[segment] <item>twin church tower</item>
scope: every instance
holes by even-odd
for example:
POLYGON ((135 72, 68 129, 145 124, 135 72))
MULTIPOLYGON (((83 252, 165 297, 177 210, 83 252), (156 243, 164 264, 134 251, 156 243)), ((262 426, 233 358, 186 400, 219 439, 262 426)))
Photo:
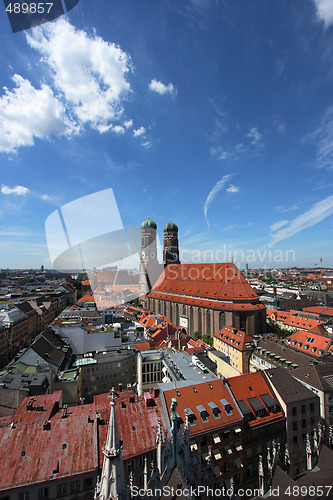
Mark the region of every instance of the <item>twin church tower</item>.
POLYGON ((155 222, 148 217, 141 225, 141 250, 140 273, 140 297, 144 297, 152 288, 165 267, 170 264, 180 264, 179 256, 178 233, 178 228, 176 224, 171 221, 164 225, 163 229, 164 233, 163 256, 163 264, 159 264, 157 257, 157 226, 155 222))

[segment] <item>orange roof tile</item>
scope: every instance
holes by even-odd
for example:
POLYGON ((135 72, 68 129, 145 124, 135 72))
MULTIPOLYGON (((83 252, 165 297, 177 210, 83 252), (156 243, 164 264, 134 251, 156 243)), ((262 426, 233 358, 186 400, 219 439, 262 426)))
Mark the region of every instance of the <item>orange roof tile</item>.
POLYGON ((252 336, 242 331, 230 326, 226 326, 214 335, 215 338, 220 340, 229 345, 240 351, 245 351, 254 349, 254 344, 252 336))
POLYGON ((208 263, 206 264, 173 264, 168 266, 163 272, 157 282, 148 296, 152 298, 167 300, 199 306, 217 309, 238 310, 263 309, 266 307, 259 300, 257 295, 244 277, 233 263, 208 263), (230 305, 230 301, 235 302, 230 305))
POLYGON ((333 337, 312 332, 299 330, 288 337, 283 341, 290 347, 294 349, 308 354, 315 357, 321 357, 326 354, 333 354, 333 337))
POLYGON ((284 414, 280 411, 275 413, 270 412, 268 407, 262 398, 262 396, 268 394, 276 401, 274 396, 263 375, 261 372, 255 372, 248 374, 244 374, 226 379, 237 402, 244 401, 250 409, 254 419, 248 422, 251 427, 264 423, 268 421, 282 418, 284 414), (257 398, 267 411, 264 416, 257 416, 251 404, 251 398, 257 398))
POLYGON ((310 330, 319 325, 323 325, 325 323, 314 318, 307 318, 298 314, 294 311, 284 311, 267 309, 267 317, 271 318, 274 321, 280 322, 287 326, 297 329, 310 330))
POLYGON ((166 391, 163 392, 170 419, 170 408, 172 398, 176 398, 178 406, 177 405, 176 410, 184 423, 185 421, 185 409, 189 408, 196 418, 195 425, 190 425, 190 435, 192 436, 216 429, 220 428, 224 425, 229 425, 242 422, 243 418, 234 402, 228 387, 223 384, 222 380, 214 380, 214 381, 195 384, 166 391), (215 418, 211 409, 209 403, 213 403, 218 407, 220 418, 215 418), (231 406, 231 412, 226 413, 221 400, 226 400, 231 406), (207 413, 207 419, 201 419, 199 404, 203 406, 207 413))

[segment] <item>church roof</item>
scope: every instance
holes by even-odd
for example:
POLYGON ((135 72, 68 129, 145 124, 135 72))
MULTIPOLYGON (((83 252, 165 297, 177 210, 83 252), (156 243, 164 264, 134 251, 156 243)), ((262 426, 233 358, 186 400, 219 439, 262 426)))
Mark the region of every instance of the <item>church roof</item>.
POLYGON ((233 263, 207 263, 203 264, 174 264, 167 266, 150 293, 148 297, 164 300, 168 300, 201 307, 230 310, 234 308, 230 301, 237 302, 237 309, 243 310, 254 309, 263 309, 266 307, 259 301, 259 297, 248 283, 241 273, 233 263))

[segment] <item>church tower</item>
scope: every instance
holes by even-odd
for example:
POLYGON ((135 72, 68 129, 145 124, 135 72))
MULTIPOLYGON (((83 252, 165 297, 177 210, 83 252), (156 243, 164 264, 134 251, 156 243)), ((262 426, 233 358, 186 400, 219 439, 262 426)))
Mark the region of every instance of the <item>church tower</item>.
POLYGON ((178 237, 178 229, 177 225, 170 220, 163 228, 164 234, 164 240, 163 261, 164 267, 170 264, 180 264, 179 256, 178 237))
POLYGON ((156 276, 158 264, 157 257, 157 247, 156 234, 157 226, 155 222, 148 217, 141 225, 141 248, 140 271, 140 297, 142 298, 146 296, 149 292, 154 284, 158 276, 156 276))
POLYGON ((128 489, 126 486, 123 466, 122 451, 123 444, 119 437, 115 409, 115 398, 114 389, 112 389, 110 406, 111 406, 109 425, 107 439, 103 447, 104 460, 100 482, 96 485, 95 496, 95 500, 125 500, 129 498, 128 489))

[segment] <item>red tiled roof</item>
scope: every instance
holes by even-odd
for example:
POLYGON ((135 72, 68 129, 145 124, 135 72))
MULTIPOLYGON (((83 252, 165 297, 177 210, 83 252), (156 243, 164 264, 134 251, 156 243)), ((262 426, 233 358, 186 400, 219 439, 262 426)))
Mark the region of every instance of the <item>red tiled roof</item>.
POLYGON ((323 306, 315 306, 311 307, 303 308, 303 311, 308 312, 312 312, 317 313, 321 315, 333 316, 333 310, 332 306, 331 308, 323 306))
POLYGON ((88 279, 84 280, 82 282, 83 287, 84 286, 90 286, 90 280, 88 279))
POLYGON ((257 295, 247 281, 233 263, 208 263, 206 264, 177 264, 170 265, 164 270, 159 279, 148 296, 152 298, 217 309, 238 310, 264 309, 266 307, 259 300, 257 295), (230 305, 230 301, 235 302, 230 305))
POLYGON ((68 408, 68 418, 61 418, 62 411, 57 408, 61 392, 50 395, 34 397, 34 406, 43 405, 42 409, 27 411, 26 404, 32 398, 25 398, 15 415, 10 418, 14 424, 0 428, 0 451, 1 455, 0 474, 0 490, 53 479, 55 470, 58 478, 95 470, 97 463, 97 426, 92 423, 87 425, 87 415, 96 413, 93 404, 68 408), (45 420, 50 420, 50 430, 43 430, 43 424, 45 420))
POLYGON ((81 303, 88 302, 92 303, 90 302, 95 302, 95 300, 94 295, 90 294, 86 294, 86 295, 79 299, 78 302, 81 303))
POLYGON ((170 413, 171 399, 176 398, 178 406, 176 407, 176 411, 185 423, 185 408, 190 408, 196 418, 195 425, 190 425, 190 435, 196 435, 222 427, 224 425, 228 426, 234 423, 238 423, 242 422, 243 418, 236 406, 229 391, 227 386, 220 380, 214 380, 214 381, 195 384, 163 392, 170 419, 170 413), (212 401, 220 410, 220 418, 215 418, 209 405, 212 401), (208 413, 208 417, 206 421, 202 419, 199 412, 198 405, 202 405, 208 413), (220 400, 225 399, 231 406, 231 412, 227 414, 220 400))
POLYGON ((210 346, 202 340, 201 339, 195 340, 191 338, 188 340, 188 344, 193 347, 202 349, 203 348, 209 348, 210 346))
POLYGON ((287 337, 284 341, 287 345, 294 349, 308 354, 315 357, 321 357, 325 354, 333 354, 333 338, 327 335, 323 335, 309 331, 304 331, 300 330, 287 337))
POLYGON ((292 328, 299 329, 310 330, 315 327, 319 325, 323 325, 325 323, 313 318, 306 318, 300 315, 295 312, 274 310, 267 309, 267 317, 271 318, 274 321, 280 322, 287 326, 294 327, 292 328))
POLYGON ((230 326, 226 326, 214 335, 214 337, 222 341, 240 351, 246 351, 254 347, 253 338, 248 334, 242 331, 230 326))
MULTIPOLYGON (((124 460, 151 450, 156 449, 157 419, 161 418, 162 426, 166 429, 164 416, 160 399, 154 398, 154 406, 148 407, 146 402, 144 396, 137 396, 131 391, 120 392, 116 402, 116 415, 120 439, 123 440, 123 448, 122 455, 124 460), (130 402, 130 398, 134 398, 134 402, 130 402)), ((94 401, 96 405, 97 411, 101 414, 101 418, 108 422, 110 411, 110 401, 107 394, 94 396, 94 401)), ((108 425, 103 425, 99 426, 100 440, 102 444, 107 438, 108 425)), ((102 451, 100 448, 100 459, 102 464, 103 456, 102 451)))
POLYGON ((150 349, 150 345, 149 342, 141 342, 143 343, 139 343, 135 344, 136 349, 141 350, 148 350, 150 349))
MULTIPOLYGON (((25 398, 16 413, 10 417, 1 418, 0 437, 0 491, 31 484, 96 471, 99 463, 103 463, 102 447, 107 437, 110 408, 109 394, 97 395, 92 404, 68 407, 66 417, 62 416, 63 411, 60 406, 61 391, 50 395, 34 396, 32 410, 27 409, 27 404, 32 398, 25 398), (43 430, 44 421, 49 421, 48 428, 43 430), (97 421, 97 413, 100 417, 97 421)), ((148 407, 143 396, 137 397, 131 390, 119 394, 116 404, 116 415, 120 439, 124 442, 122 455, 125 460, 136 455, 156 449, 157 418, 161 418, 162 427, 166 429, 163 412, 159 398, 153 398, 153 406, 148 407), (131 397, 135 402, 129 403, 131 397)))
POLYGON ((244 374, 226 379, 237 402, 244 401, 251 410, 254 419, 248 422, 251 427, 264 423, 268 421, 282 418, 284 414, 280 411, 272 414, 262 398, 263 395, 268 394, 276 401, 274 396, 263 375, 261 372, 255 372, 248 374, 244 374), (267 414, 261 417, 256 416, 250 401, 253 397, 257 398, 264 406, 267 412, 267 414))

